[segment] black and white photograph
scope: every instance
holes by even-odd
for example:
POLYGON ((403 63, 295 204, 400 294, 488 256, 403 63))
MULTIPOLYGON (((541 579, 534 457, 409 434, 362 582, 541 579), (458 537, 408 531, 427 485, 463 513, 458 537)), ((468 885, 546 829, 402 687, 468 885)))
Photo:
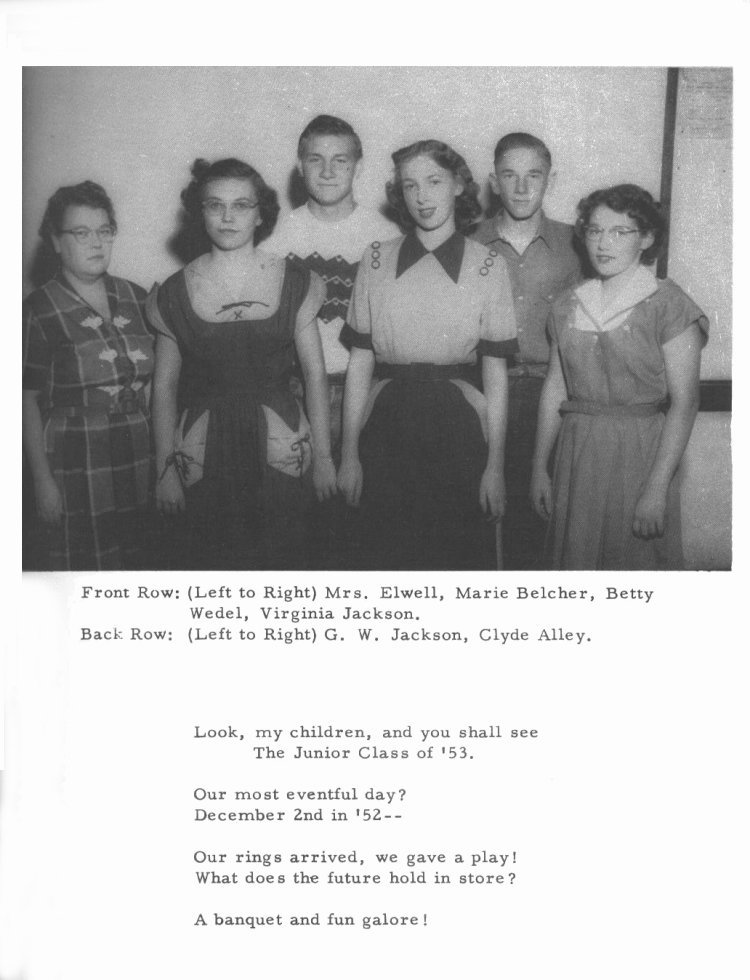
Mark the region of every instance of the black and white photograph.
POLYGON ((731 364, 732 68, 377 68, 354 68, 28 68, 24 70, 24 567, 28 570, 670 570, 731 568, 731 364))

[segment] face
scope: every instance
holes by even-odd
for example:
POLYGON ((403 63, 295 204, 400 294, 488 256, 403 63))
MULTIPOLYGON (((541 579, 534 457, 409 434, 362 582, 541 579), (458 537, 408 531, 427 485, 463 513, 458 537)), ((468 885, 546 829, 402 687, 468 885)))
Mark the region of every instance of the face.
POLYGON ((620 214, 605 206, 599 206, 591 213, 585 232, 586 247, 592 266, 600 278, 609 279, 639 265, 643 251, 653 244, 654 237, 652 233, 641 233, 635 220, 626 214, 620 214))
POLYGON ((532 218, 541 207, 550 177, 550 169, 545 159, 535 150, 528 148, 518 148, 505 152, 497 161, 494 173, 490 175, 490 182, 494 193, 500 197, 504 210, 513 218, 518 221, 532 218))
POLYGON ((112 232, 107 210, 75 205, 66 208, 62 220, 61 232, 53 236, 52 241, 56 252, 60 257, 62 268, 80 281, 94 282, 106 272, 111 258, 112 240, 104 241, 102 236, 112 232), (89 239, 79 242, 72 231, 78 231, 80 237, 89 239))
POLYGON ((203 190, 202 209, 206 231, 213 244, 222 251, 234 251, 252 242, 255 230, 261 222, 257 195, 252 181, 248 179, 230 178, 221 178, 208 181, 203 190))
POLYGON ((463 184, 448 170, 443 168, 428 156, 418 156, 403 163, 400 168, 400 173, 403 196, 410 214, 420 228, 425 231, 433 231, 454 220, 455 204, 456 198, 463 192, 463 184))
POLYGON ((320 135, 307 138, 304 154, 298 164, 298 168, 303 178, 306 189, 310 197, 322 206, 333 206, 343 202, 352 195, 353 182, 358 168, 358 161, 355 157, 353 141, 349 136, 320 135))

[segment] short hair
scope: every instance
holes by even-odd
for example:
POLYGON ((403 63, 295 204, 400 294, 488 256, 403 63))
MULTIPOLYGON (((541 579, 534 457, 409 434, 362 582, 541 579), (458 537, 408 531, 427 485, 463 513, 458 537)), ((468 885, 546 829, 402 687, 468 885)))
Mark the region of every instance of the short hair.
POLYGON ((40 228, 39 233, 45 244, 48 248, 53 249, 52 236, 57 235, 63 230, 62 226, 66 208, 73 206, 83 206, 91 208, 105 210, 109 223, 115 231, 117 226, 113 205, 106 191, 98 184, 91 181, 85 181, 75 185, 59 187, 48 200, 40 228))
POLYGON ((254 231, 254 245, 270 235, 276 223, 280 208, 276 191, 269 187, 255 168, 236 158, 226 158, 210 163, 205 159, 197 158, 191 169, 193 179, 181 193, 181 200, 192 224, 205 233, 202 211, 202 204, 206 185, 213 180, 230 178, 250 181, 258 200, 260 223, 254 231))
POLYGON ((550 150, 542 140, 530 134, 523 132, 508 133, 500 139, 496 145, 494 153, 494 160, 495 166, 506 152, 517 149, 527 149, 535 151, 544 159, 550 169, 552 165, 552 158, 550 150))
POLYGON ((575 226, 575 235, 583 241, 586 226, 594 210, 600 206, 604 206, 619 214, 625 214, 636 222, 637 227, 642 234, 650 233, 654 235, 654 243, 641 254, 641 264, 652 265, 659 254, 666 239, 668 222, 667 215, 659 203, 655 201, 651 194, 643 188, 634 184, 621 184, 593 192, 579 202, 577 209, 578 215, 575 226))
POLYGON ((341 118, 329 115, 318 115, 309 122, 299 137, 297 154, 299 160, 302 160, 306 151, 308 141, 315 136, 338 136, 350 138, 353 145, 355 160, 361 159, 363 154, 360 138, 350 124, 341 118))
POLYGON ((457 196, 455 204, 455 221, 457 229, 462 232, 466 232, 483 210, 478 200, 479 189, 464 158, 445 143, 435 140, 426 140, 417 142, 393 152, 392 157, 394 165, 394 179, 386 183, 386 192, 389 203, 396 212, 399 223, 406 228, 414 227, 416 223, 410 214, 403 195, 401 168, 404 163, 417 157, 426 156, 433 160, 440 167, 451 172, 464 185, 461 194, 457 196))

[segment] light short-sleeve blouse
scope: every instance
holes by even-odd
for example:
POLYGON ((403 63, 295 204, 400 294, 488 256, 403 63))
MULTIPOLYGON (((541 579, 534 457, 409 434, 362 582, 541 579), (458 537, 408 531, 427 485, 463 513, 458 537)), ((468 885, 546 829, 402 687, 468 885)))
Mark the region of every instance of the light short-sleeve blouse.
POLYGON ((511 284, 505 261, 497 252, 456 232, 433 252, 428 251, 413 233, 389 242, 375 242, 366 250, 359 267, 344 337, 352 346, 373 349, 377 362, 395 364, 426 363, 438 365, 474 364, 479 356, 507 357, 518 350, 511 284))

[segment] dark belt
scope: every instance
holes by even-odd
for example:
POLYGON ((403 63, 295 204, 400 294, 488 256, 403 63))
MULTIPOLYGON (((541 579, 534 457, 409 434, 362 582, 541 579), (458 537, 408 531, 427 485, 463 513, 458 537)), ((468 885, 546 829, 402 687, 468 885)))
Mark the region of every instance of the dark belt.
POLYGON ((405 364, 392 364, 383 362, 377 364, 377 375, 379 379, 391 379, 418 382, 423 382, 460 379, 475 385, 478 377, 477 364, 454 364, 442 365, 416 362, 405 364))
POLYGON ((101 392, 89 391, 89 404, 68 406, 52 405, 49 410, 49 416, 66 417, 85 417, 123 415, 135 415, 144 414, 147 410, 145 395, 142 390, 137 392, 127 389, 123 394, 113 397, 101 392))
POLYGON ((586 401, 565 401, 560 404, 560 414, 583 414, 593 416, 606 416, 627 418, 636 417, 647 417, 656 415, 664 411, 664 405, 660 403, 648 403, 629 405, 609 405, 601 403, 586 401))

